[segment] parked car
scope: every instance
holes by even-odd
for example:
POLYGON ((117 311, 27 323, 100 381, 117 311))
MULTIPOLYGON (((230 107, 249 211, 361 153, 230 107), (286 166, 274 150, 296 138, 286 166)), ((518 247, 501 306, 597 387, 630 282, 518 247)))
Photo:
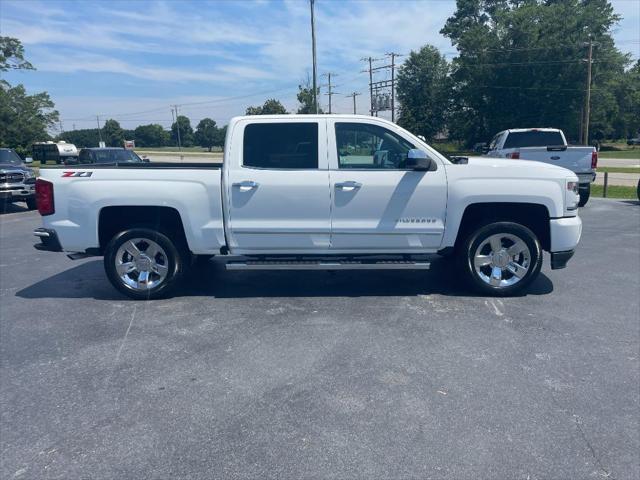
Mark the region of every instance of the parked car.
POLYGON ((551 128, 526 128, 505 130, 495 135, 489 145, 487 155, 492 157, 503 158, 533 160, 563 167, 571 170, 577 174, 579 181, 580 207, 586 205, 590 195, 590 184, 595 180, 598 157, 596 148, 589 146, 569 146, 562 130, 551 128))
POLYGON ((140 163, 148 160, 140 158, 134 151, 127 149, 115 147, 96 147, 94 148, 85 148, 81 149, 78 158, 72 161, 64 164, 67 165, 107 164, 134 163, 140 163))
POLYGON ((627 140, 627 145, 631 146, 634 145, 640 145, 640 137, 635 137, 637 138, 631 138, 627 140))
POLYGON ((26 202, 28 208, 31 210, 36 208, 35 195, 35 185, 36 177, 34 171, 26 165, 18 154, 14 150, 6 148, 0 148, 0 200, 2 203, 9 202, 26 202))
POLYGON ((103 254, 106 274, 116 289, 135 299, 164 297, 188 275, 192 257, 217 255, 226 261, 227 270, 295 269, 427 269, 431 255, 453 256, 458 261, 460 276, 486 295, 511 295, 527 287, 540 273, 543 250, 550 252, 552 269, 564 268, 578 244, 582 225, 577 213, 579 179, 571 170, 543 163, 489 158, 466 158, 453 163, 408 131, 381 118, 352 115, 275 115, 236 117, 229 122, 222 168, 216 164, 150 163, 124 163, 98 168, 87 165, 72 168, 43 170, 35 188, 44 225, 33 233, 41 239, 38 249, 72 252, 71 258, 103 254))
POLYGON ((32 144, 32 158, 36 161, 40 162, 41 165, 45 165, 48 162, 53 162, 58 165, 63 164, 70 163, 78 157, 78 151, 75 145, 61 141, 56 143, 51 141, 47 142, 40 142, 32 144))

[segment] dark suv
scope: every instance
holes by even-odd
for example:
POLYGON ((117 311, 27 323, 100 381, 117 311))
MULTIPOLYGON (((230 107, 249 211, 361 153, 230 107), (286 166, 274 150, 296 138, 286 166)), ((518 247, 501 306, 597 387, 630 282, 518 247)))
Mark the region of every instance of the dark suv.
POLYGON ((22 201, 26 202, 28 208, 32 210, 36 208, 35 193, 35 184, 36 176, 34 171, 26 165, 18 154, 14 150, 5 148, 0 148, 0 203, 22 201))
POLYGON ((112 147, 107 147, 105 148, 84 148, 80 150, 78 157, 71 162, 65 162, 66 165, 102 164, 136 163, 148 161, 139 157, 134 151, 122 148, 112 147))

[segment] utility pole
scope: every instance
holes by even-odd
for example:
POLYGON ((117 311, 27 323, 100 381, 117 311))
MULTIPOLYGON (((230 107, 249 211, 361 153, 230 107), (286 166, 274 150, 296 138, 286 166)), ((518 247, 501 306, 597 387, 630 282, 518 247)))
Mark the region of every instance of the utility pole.
POLYGON ((370 83, 369 81, 370 91, 370 115, 373 116, 374 114, 374 109, 373 88, 373 76, 372 63, 373 59, 369 55, 368 59, 369 67, 369 75, 370 83))
POLYGON ((72 125, 73 131, 77 130, 76 129, 76 125, 74 122, 72 125))
POLYGON ((401 55, 395 52, 391 52, 386 55, 391 57, 391 109, 392 119, 391 117, 392 122, 395 122, 395 58, 401 55))
MULTIPOLYGON (((181 143, 180 130, 178 114, 178 105, 174 105, 172 106, 175 110, 175 119, 177 134, 178 147, 179 149, 181 161, 183 158, 181 147, 181 143)), ((173 109, 172 111, 172 118, 173 116, 173 109)))
POLYGON ((590 35, 589 41, 586 45, 588 46, 587 71, 586 90, 584 110, 583 135, 583 143, 587 145, 589 144, 589 134, 590 112, 591 81, 592 71, 592 52, 594 44, 590 35))
POLYGON ((59 126, 61 134, 64 133, 63 124, 61 119, 59 122, 59 126))
POLYGON ((329 99, 329 106, 328 113, 331 114, 332 112, 332 96, 336 94, 332 89, 333 86, 331 82, 332 75, 337 76, 338 75, 330 72, 322 75, 327 77, 328 79, 328 93, 325 95, 328 95, 329 99))
POLYGON ((98 129, 99 139, 99 145, 103 142, 101 134, 101 129, 99 115, 96 116, 98 129))
POLYGON ((312 45, 313 83, 313 97, 315 113, 318 114, 317 84, 317 73, 316 50, 315 30, 314 9, 314 4, 315 0, 310 0, 311 22, 312 45))
POLYGON ((352 97, 353 101, 353 114, 356 114, 356 96, 361 95, 360 93, 356 92, 352 92, 352 93, 346 96, 347 97, 352 97))

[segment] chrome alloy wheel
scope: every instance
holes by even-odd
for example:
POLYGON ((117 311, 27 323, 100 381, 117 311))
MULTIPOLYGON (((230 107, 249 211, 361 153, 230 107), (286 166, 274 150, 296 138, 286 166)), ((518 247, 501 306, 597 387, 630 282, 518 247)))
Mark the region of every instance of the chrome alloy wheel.
POLYGON ((508 287, 516 284, 524 278, 531 266, 531 253, 526 243, 516 235, 505 233, 491 235, 487 238, 477 247, 473 258, 475 271, 484 282, 494 287, 508 287))
POLYGON ((167 255, 163 248, 157 243, 147 238, 135 238, 125 242, 118 250, 115 257, 115 267, 118 275, 123 284, 137 291, 147 291, 161 284, 166 279, 169 268, 169 264, 167 255))

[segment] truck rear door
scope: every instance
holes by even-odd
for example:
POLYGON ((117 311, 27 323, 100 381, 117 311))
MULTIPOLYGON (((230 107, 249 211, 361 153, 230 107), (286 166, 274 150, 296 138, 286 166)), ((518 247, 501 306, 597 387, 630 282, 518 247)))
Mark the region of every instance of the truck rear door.
POLYGON ((327 160, 326 121, 315 118, 284 120, 263 119, 257 118, 238 121, 232 133, 231 138, 230 158, 225 158, 225 175, 227 199, 227 239, 232 252, 239 254, 320 253, 328 250, 330 239, 330 202, 327 160))
POLYGON ((404 167, 407 153, 411 148, 417 148, 410 139, 383 123, 377 124, 371 120, 354 120, 344 121, 327 119, 329 143, 329 161, 332 202, 331 211, 332 234, 331 247, 335 253, 362 253, 424 252, 435 251, 440 245, 443 238, 447 196, 446 171, 439 162, 437 171, 414 171, 404 167))

